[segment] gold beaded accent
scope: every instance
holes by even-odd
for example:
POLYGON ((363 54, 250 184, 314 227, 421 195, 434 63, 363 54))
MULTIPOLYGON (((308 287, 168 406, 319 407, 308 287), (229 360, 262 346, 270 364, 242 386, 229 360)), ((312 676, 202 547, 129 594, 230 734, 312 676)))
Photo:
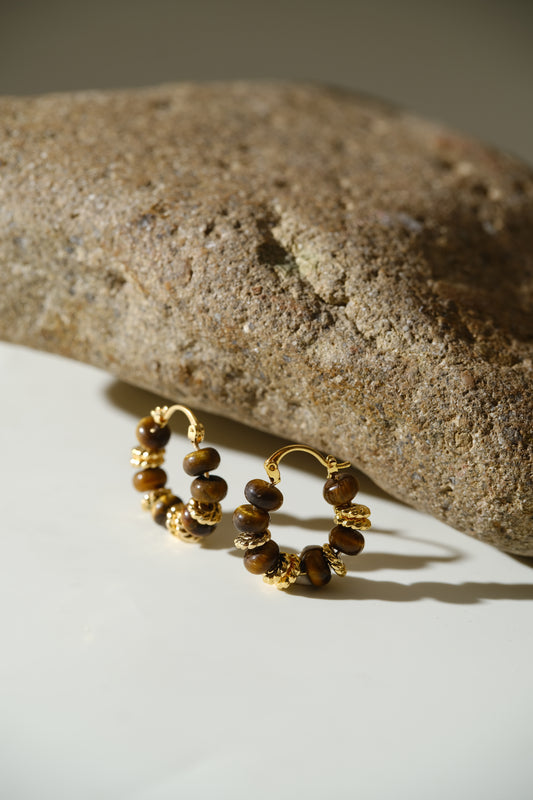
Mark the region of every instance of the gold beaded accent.
POLYGON ((203 525, 215 525, 219 523, 222 517, 222 512, 220 503, 202 503, 193 498, 188 501, 187 507, 192 517, 199 523, 203 525))
POLYGON ((343 577, 346 575, 347 571, 346 566, 342 560, 338 555, 331 547, 327 542, 322 548, 325 556, 330 567, 338 576, 343 577))
POLYGON ((153 490, 152 490, 144 494, 141 500, 141 506, 143 510, 150 511, 157 500, 165 496, 172 496, 172 491, 168 487, 165 487, 153 490))
POLYGON ((371 522, 367 518, 371 513, 369 508, 363 505, 356 504, 345 506, 335 506, 334 510, 336 523, 344 526, 358 530, 368 530, 371 526, 371 522))
POLYGON ((181 504, 173 506, 167 511, 166 520, 166 526, 170 533, 183 541, 190 543, 197 543, 201 541, 201 537, 195 535, 186 530, 181 521, 181 516, 185 506, 181 504))
POLYGON ((184 504, 175 505, 168 509, 166 516, 166 527, 173 535, 177 535, 179 529, 185 531, 181 523, 181 516, 184 509, 184 504))
POLYGON ((285 553, 282 552, 276 569, 266 573, 263 577, 263 581, 268 584, 274 585, 279 589, 285 589, 290 587, 296 580, 300 574, 300 558, 298 555, 285 553))
POLYGON ((153 450, 145 450, 140 447, 132 447, 131 454, 130 464, 135 467, 142 468, 142 469, 147 468, 159 467, 164 463, 165 455, 165 449, 153 450))
POLYGON ((167 424, 168 420, 168 406, 161 407, 157 406, 155 409, 150 412, 151 415, 157 425, 163 427, 167 424))
POLYGON ((206 537, 200 537, 187 531, 181 528, 176 534, 179 539, 184 542, 189 543, 199 543, 206 537))
POLYGON ((240 533, 234 540, 234 544, 236 548, 244 550, 260 547, 271 539, 271 534, 269 530, 267 530, 260 534, 246 533, 240 533))

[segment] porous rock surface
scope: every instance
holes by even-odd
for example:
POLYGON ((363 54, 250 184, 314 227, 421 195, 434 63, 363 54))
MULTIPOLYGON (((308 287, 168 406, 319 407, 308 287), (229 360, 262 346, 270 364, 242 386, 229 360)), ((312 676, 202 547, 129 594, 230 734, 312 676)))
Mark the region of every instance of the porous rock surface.
POLYGON ((135 384, 348 458, 390 493, 456 527, 512 553, 533 555, 532 416, 533 179, 531 171, 521 162, 374 100, 311 85, 237 83, 205 85, 168 85, 151 89, 0 99, 0 337, 89 362, 135 384))

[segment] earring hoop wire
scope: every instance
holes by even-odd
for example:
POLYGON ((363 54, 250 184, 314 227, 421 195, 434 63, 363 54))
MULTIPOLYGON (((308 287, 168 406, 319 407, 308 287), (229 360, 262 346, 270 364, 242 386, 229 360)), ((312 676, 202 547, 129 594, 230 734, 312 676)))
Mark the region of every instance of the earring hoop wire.
POLYGON ((279 484, 281 478, 279 468, 280 461, 287 455, 293 452, 303 452, 311 455, 325 467, 327 471, 328 478, 330 478, 336 473, 351 466, 351 462, 338 462, 334 456, 330 455, 325 457, 317 450, 309 446, 301 444, 293 444, 281 448, 271 455, 264 463, 264 467, 273 485, 279 484))
POLYGON ((169 407, 165 406, 161 407, 157 407, 150 413, 156 423, 162 427, 168 424, 173 414, 178 411, 182 412, 187 418, 189 422, 187 434, 189 440, 198 448, 199 444, 205 439, 205 429, 202 424, 188 407, 178 404, 169 407))

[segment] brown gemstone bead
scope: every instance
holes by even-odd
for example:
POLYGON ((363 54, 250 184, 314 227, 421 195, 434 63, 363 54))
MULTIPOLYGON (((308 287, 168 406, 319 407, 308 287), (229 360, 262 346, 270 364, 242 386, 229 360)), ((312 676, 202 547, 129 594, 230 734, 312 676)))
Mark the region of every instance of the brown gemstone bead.
POLYGON ((331 571, 327 560, 321 547, 313 545, 304 548, 301 554, 300 561, 302 572, 305 572, 311 584, 317 587, 323 586, 331 580, 331 571))
POLYGON ((214 531, 216 526, 212 525, 203 525, 193 518, 189 509, 185 507, 181 515, 181 521, 184 527, 188 532, 198 536, 205 536, 210 534, 214 531))
POLYGON ((255 479, 248 482, 245 487, 244 492, 246 498, 248 502, 259 508, 269 511, 273 511, 279 509, 283 502, 283 496, 280 490, 275 486, 269 482, 259 479, 255 479))
POLYGON ((138 440, 147 450, 155 450, 164 448, 169 441, 171 433, 167 425, 163 427, 157 424, 151 416, 145 416, 139 423, 136 430, 138 440))
POLYGON ((172 494, 168 495, 165 495, 157 500, 152 507, 151 513, 153 518, 156 523, 165 527, 167 511, 174 505, 178 505, 182 504, 182 500, 178 497, 172 494))
POLYGON ((355 496, 360 488, 357 479, 352 475, 348 473, 342 474, 338 474, 327 480, 324 486, 323 495, 326 501, 333 505, 344 505, 350 502, 355 496))
POLYGON ((136 489, 141 492, 148 492, 152 490, 161 488, 165 486, 167 479, 166 472, 157 466, 156 468, 147 468, 136 473, 133 478, 133 484, 136 489))
POLYGON ((228 487, 226 481, 218 475, 211 475, 208 477, 197 477, 191 484, 191 494, 193 498, 202 503, 213 503, 220 502, 226 496, 228 487))
POLYGON ((336 525, 331 531, 329 537, 329 542, 331 547, 347 555, 357 555, 363 550, 365 543, 364 537, 359 531, 340 525, 336 525))
POLYGON ((263 574, 275 568, 279 558, 280 552, 278 544, 274 540, 270 540, 263 545, 259 547, 247 550, 244 556, 244 564, 247 570, 254 574, 263 574))
POLYGON ((260 533, 266 530, 270 521, 270 515, 265 511, 250 504, 244 504, 235 509, 233 516, 233 523, 236 529, 243 533, 260 533))
POLYGON ((215 469, 220 465, 220 456, 217 450, 208 446, 192 452, 185 456, 183 463, 184 471, 191 476, 197 476, 215 469))

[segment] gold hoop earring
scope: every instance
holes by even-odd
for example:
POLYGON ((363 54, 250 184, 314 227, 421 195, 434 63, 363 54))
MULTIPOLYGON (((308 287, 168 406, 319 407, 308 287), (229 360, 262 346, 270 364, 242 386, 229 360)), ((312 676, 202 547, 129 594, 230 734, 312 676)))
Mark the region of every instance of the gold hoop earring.
POLYGON ((352 474, 340 472, 350 466, 349 462, 340 463, 331 455, 324 457, 316 450, 305 445, 294 444, 282 448, 270 456, 263 464, 270 480, 255 479, 247 482, 244 493, 248 503, 238 507, 233 514, 233 522, 238 534, 234 541, 236 547, 244 551, 244 565, 252 574, 262 574, 264 581, 282 590, 292 585, 300 575, 305 575, 311 584, 318 588, 330 582, 332 570, 342 578, 346 573, 346 566, 338 554, 357 555, 362 551, 365 543, 361 532, 370 528, 370 509, 363 505, 351 503, 359 488, 357 480, 352 474), (288 454, 296 451, 302 451, 315 457, 327 469, 327 479, 324 486, 323 494, 326 501, 334 506, 335 525, 329 534, 329 542, 321 547, 317 545, 307 546, 299 555, 282 552, 269 531, 270 512, 279 509, 283 502, 283 495, 276 485, 280 482, 279 462, 288 454))
POLYGON ((180 404, 169 407, 156 407, 149 415, 141 419, 136 430, 139 446, 132 448, 130 464, 141 470, 135 474, 133 480, 134 487, 144 495, 141 504, 144 510, 150 510, 155 522, 166 527, 170 533, 187 542, 199 542, 214 531, 222 515, 220 502, 227 494, 227 482, 219 476, 210 474, 211 470, 217 469, 220 463, 219 451, 211 447, 203 448, 198 447, 205 437, 205 429, 190 409, 180 404), (165 457, 165 448, 170 438, 169 420, 176 411, 184 412, 189 422, 187 437, 197 449, 185 456, 183 463, 184 471, 194 478, 191 485, 191 497, 186 504, 166 486, 167 476, 162 467, 165 457))

